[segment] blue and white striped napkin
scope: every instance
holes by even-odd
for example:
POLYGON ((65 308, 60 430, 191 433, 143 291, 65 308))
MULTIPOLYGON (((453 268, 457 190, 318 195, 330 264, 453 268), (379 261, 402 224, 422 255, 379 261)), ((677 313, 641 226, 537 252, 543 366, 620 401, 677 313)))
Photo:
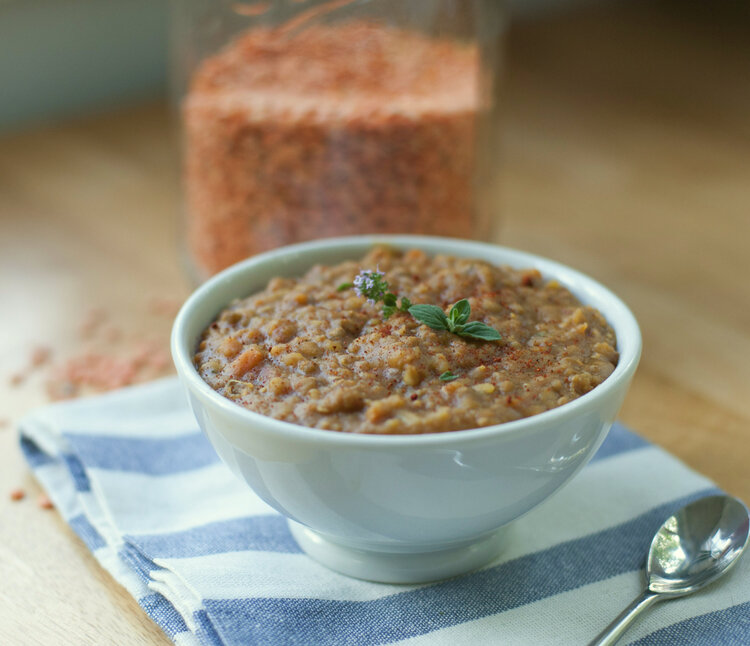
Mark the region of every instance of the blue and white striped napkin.
MULTIPOLYGON (((585 644, 634 598, 642 586, 642 568, 651 537, 666 517, 689 500, 717 491, 713 483, 617 424, 591 463, 560 493, 513 525, 503 557, 482 570, 438 583, 411 586, 379 584, 355 580, 330 571, 301 553, 282 518, 229 473, 198 429, 177 381, 169 379, 97 397, 52 405, 28 415, 20 425, 21 445, 32 469, 63 516, 98 559, 178 645, 317 644, 399 644, 441 646, 495 644, 585 644)), ((626 635, 632 644, 750 645, 750 558, 745 557, 732 574, 699 594, 658 605, 626 635)))

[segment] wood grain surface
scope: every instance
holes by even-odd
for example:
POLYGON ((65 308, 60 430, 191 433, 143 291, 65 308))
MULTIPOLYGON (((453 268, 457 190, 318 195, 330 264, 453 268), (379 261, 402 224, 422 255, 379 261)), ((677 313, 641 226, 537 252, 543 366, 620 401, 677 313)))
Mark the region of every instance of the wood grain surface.
MULTIPOLYGON (((508 42, 505 159, 500 185, 503 206, 498 241, 571 264, 609 285, 631 305, 642 326, 645 342, 642 362, 620 419, 738 496, 750 502, 750 156, 749 11, 740 3, 633 2, 583 8, 513 25, 508 42)), ((53 349, 53 366, 88 347, 78 331, 83 313, 96 304, 123 333, 122 347, 146 338, 165 345, 170 321, 149 309, 150 299, 163 294, 181 299, 190 291, 179 261, 177 164, 170 114, 161 104, 0 138, 0 419, 0 496, 0 644, 100 645, 165 644, 169 642, 126 592, 101 568, 55 511, 40 509, 35 502, 39 490, 18 451, 12 423, 31 408, 47 401, 45 382, 54 376, 49 365, 33 371, 23 384, 12 386, 9 377, 27 366, 31 350, 40 343, 53 349), (18 486, 28 493, 22 502, 11 502, 8 493, 18 486)))

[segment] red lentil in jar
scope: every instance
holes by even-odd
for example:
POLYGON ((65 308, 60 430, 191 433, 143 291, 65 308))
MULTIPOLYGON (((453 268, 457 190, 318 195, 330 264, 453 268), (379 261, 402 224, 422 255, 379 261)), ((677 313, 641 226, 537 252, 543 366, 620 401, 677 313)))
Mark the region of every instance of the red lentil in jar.
MULTIPOLYGON (((400 232, 486 238, 491 224, 477 196, 477 166, 495 161, 479 153, 478 142, 488 138, 481 131, 480 107, 482 63, 477 39, 437 35, 366 19, 355 18, 330 22, 308 22, 297 28, 259 23, 237 34, 195 66, 182 101, 186 235, 188 251, 195 277, 202 279, 252 254, 293 242, 335 235, 400 232)), ((438 0, 429 0, 423 7, 451 4, 438 0)))
POLYGON ((402 253, 378 247, 359 261, 349 261, 333 266, 316 266, 299 278, 273 278, 262 292, 231 303, 203 333, 193 359, 202 378, 220 394, 255 412, 304 426, 346 432, 384 434, 416 434, 475 428, 520 419, 560 406, 592 390, 612 373, 619 359, 614 331, 597 309, 581 304, 569 290, 554 281, 545 281, 535 269, 517 270, 480 261, 443 255, 429 257, 417 249, 402 253), (398 301, 386 319, 382 302, 369 302, 355 276, 378 268, 398 301), (465 298, 463 332, 437 327, 408 304, 431 305, 445 312, 465 298), (473 338, 464 334, 470 324, 481 328, 473 338))

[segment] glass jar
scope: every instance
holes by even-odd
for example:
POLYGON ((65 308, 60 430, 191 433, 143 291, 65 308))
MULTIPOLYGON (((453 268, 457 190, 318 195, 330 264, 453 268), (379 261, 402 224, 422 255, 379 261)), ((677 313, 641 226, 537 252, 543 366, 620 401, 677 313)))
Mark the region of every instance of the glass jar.
POLYGON ((501 0, 285 0, 241 2, 221 0, 173 0, 173 78, 181 125, 185 246, 192 275, 199 281, 249 255, 290 243, 323 237, 367 233, 412 233, 491 239, 498 214, 496 190, 500 40, 505 22, 501 0))

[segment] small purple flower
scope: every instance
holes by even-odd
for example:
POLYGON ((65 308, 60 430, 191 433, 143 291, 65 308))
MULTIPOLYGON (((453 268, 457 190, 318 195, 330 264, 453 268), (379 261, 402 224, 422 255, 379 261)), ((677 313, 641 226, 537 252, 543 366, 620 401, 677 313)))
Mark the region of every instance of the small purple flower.
POLYGON ((387 282, 383 280, 385 274, 377 268, 375 271, 362 270, 353 280, 353 284, 358 295, 367 297, 369 303, 374 304, 381 300, 388 287, 387 282))

